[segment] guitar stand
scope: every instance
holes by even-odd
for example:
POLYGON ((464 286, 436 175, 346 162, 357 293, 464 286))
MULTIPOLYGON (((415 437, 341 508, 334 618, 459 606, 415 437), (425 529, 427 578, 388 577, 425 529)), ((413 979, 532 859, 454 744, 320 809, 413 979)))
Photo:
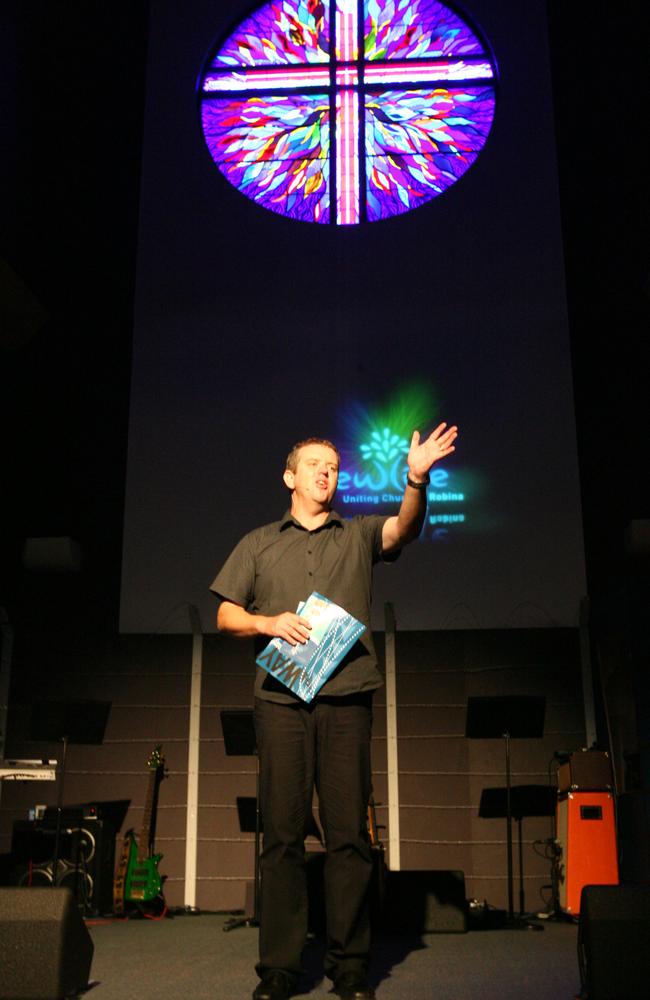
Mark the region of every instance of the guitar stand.
POLYGON ((166 918, 173 918, 174 914, 168 909, 163 894, 145 904, 133 899, 129 904, 130 908, 124 915, 122 919, 130 920, 137 919, 162 920, 166 918))

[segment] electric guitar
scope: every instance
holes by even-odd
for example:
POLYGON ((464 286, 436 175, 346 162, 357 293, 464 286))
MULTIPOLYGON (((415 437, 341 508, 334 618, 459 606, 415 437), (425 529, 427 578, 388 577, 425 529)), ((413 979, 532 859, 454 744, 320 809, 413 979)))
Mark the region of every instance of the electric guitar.
POLYGON ((114 880, 114 913, 119 914, 125 913, 125 903, 140 905, 162 900, 162 880, 157 867, 163 855, 154 853, 155 834, 159 787, 165 776, 162 748, 159 744, 154 749, 147 763, 150 773, 141 831, 137 839, 132 829, 125 834, 120 861, 114 880))

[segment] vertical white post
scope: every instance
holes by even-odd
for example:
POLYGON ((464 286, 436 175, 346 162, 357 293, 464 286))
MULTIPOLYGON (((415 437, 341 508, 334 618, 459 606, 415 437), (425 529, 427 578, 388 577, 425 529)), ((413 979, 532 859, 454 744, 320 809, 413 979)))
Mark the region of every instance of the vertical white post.
POLYGON ((193 638, 192 651, 188 749, 187 812, 186 825, 185 883, 184 906, 191 910, 196 908, 197 848, 198 844, 198 796, 201 698, 203 643, 201 624, 197 607, 190 605, 189 610, 193 638))
POLYGON ((385 658, 386 680, 386 715, 388 794, 389 855, 390 869, 397 872, 401 868, 400 845, 399 789, 397 722, 396 661, 396 649, 395 638, 396 626, 393 607, 389 602, 385 604, 385 658))

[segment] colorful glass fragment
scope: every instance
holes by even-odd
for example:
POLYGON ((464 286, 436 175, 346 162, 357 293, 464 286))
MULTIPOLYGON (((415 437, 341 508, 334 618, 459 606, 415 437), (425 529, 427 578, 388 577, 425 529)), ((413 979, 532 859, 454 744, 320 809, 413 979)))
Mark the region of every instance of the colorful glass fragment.
POLYGON ((278 94, 269 96, 220 98, 202 103, 203 132, 212 157, 226 178, 249 197, 270 210, 304 221, 329 222, 329 143, 330 117, 329 98, 327 94, 278 94))
POLYGON ((367 60, 417 58, 445 58, 462 55, 478 55, 485 52, 483 45, 467 24, 456 14, 437 0, 364 0, 364 38, 365 56, 367 60))
POLYGON ((471 166, 487 140, 495 110, 496 69, 486 44, 460 16, 437 0, 273 0, 252 13, 212 55, 201 80, 201 120, 210 155, 226 178, 251 199, 271 210, 304 221, 345 225, 384 219, 417 207, 447 190, 471 166), (365 54, 360 51, 359 25, 364 32, 365 54))
POLYGON ((312 63, 329 62, 330 0, 275 0, 265 4, 239 25, 217 52, 211 66, 256 66, 273 64, 312 63))

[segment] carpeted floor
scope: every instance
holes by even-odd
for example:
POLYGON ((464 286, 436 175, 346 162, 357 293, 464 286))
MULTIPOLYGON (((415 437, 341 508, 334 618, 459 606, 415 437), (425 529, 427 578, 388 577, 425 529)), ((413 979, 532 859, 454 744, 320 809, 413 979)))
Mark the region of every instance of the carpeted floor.
MULTIPOLYGON (((466 934, 443 934, 404 938, 379 933, 375 939, 370 979, 377 989, 377 1000, 546 1000, 573 1000, 580 988, 576 952, 577 927, 571 924, 545 923, 543 932, 506 930, 473 930, 466 934)), ((144 1000, 153 996, 160 1000, 247 1000, 257 981, 254 969, 257 946, 257 931, 246 927, 223 933, 226 916, 209 914, 154 921, 144 920, 90 924, 95 950, 91 971, 92 990, 85 997, 94 1000, 144 1000)), ((330 981, 322 979, 322 945, 316 940, 310 942, 305 953, 306 976, 301 984, 300 1000, 333 1000, 330 981)))

